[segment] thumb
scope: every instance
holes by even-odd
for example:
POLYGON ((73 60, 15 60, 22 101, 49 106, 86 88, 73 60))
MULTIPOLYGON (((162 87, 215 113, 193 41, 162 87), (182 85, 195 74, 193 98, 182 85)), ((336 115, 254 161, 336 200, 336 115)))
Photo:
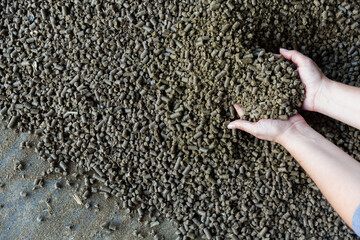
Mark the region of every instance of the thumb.
POLYGON ((280 54, 285 58, 293 62, 299 67, 305 64, 308 59, 308 57, 307 57, 301 53, 296 50, 289 50, 282 48, 280 48, 280 54))
POLYGON ((254 135, 256 126, 255 123, 244 120, 237 120, 233 121, 228 124, 228 128, 231 129, 239 129, 247 132, 253 135, 254 135))

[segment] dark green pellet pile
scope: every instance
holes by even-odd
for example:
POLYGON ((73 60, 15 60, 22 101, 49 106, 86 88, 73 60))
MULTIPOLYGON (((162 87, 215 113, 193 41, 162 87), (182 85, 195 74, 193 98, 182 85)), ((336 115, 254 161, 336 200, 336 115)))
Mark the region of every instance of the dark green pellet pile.
MULTIPOLYGON (((180 239, 194 239, 198 236, 208 239, 252 239, 259 238, 290 239, 352 239, 354 235, 332 209, 312 182, 287 152, 277 144, 257 139, 245 133, 225 128, 228 122, 237 118, 232 105, 237 102, 244 107, 250 120, 255 120, 263 117, 284 118, 296 113, 303 98, 303 89, 290 63, 280 59, 278 64, 271 63, 272 53, 277 53, 280 47, 299 50, 313 59, 329 78, 360 87, 359 62, 359 5, 357 1, 323 0, 287 1, 249 0, 241 1, 187 1, 94 0, 88 1, 12 1, 0 0, 0 114, 7 127, 38 135, 39 139, 36 147, 41 159, 50 164, 36 183, 41 187, 48 174, 57 173, 65 176, 74 171, 83 179, 79 195, 80 201, 98 192, 121 201, 122 207, 140 215, 140 219, 150 213, 153 225, 165 217, 175 225, 180 239), (263 73, 254 71, 262 58, 267 69, 275 69, 270 75, 269 91, 261 83, 255 91, 252 80, 266 79, 263 73), (270 97, 275 98, 278 105, 269 106, 265 100, 270 97), (281 80, 271 78, 277 74, 276 67, 283 75, 281 80)), ((310 113, 306 118, 314 128, 356 158, 360 158, 359 131, 319 115, 310 113)))

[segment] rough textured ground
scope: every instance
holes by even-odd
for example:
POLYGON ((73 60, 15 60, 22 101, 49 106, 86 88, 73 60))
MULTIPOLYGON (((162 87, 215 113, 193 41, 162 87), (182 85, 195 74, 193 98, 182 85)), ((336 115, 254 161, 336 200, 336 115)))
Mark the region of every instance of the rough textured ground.
MULTIPOLYGON (((20 149, 20 142, 30 139, 27 134, 19 134, 12 130, 0 130, 0 183, 2 187, 0 187, 0 239, 6 240, 21 239, 42 239, 46 240, 57 239, 127 239, 153 239, 150 234, 145 234, 145 238, 136 237, 133 233, 137 230, 141 233, 150 233, 152 228, 137 221, 136 215, 130 215, 119 208, 119 203, 114 198, 106 199, 100 194, 94 196, 89 200, 80 205, 74 200, 73 195, 78 194, 77 187, 82 182, 70 177, 71 187, 66 184, 66 180, 53 176, 47 178, 44 187, 33 190, 35 180, 47 168, 47 164, 41 161, 33 149, 20 149), (116 227, 116 231, 107 231, 101 228, 102 223, 112 222, 116 227), (23 162, 24 170, 14 170, 14 164, 19 161, 23 162), (63 186, 60 190, 54 187, 55 182, 60 182, 63 186), (19 192, 27 192, 27 197, 21 196, 19 192), (42 217, 44 221, 38 222, 37 217, 42 217), (90 203, 90 208, 85 208, 85 203, 90 203), (46 199, 51 199, 48 204, 46 199)), ((175 239, 174 228, 166 222, 155 228, 159 236, 166 236, 166 239, 175 239)))

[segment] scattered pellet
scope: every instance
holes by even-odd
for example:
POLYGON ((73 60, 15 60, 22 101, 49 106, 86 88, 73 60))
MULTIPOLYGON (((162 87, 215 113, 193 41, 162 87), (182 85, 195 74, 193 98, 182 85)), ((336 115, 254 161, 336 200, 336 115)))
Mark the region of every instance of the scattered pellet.
POLYGON ((21 197, 27 197, 28 195, 28 193, 24 191, 21 191, 20 194, 21 197))
POLYGON ((74 194, 72 195, 75 201, 78 205, 83 205, 83 203, 79 196, 76 194, 74 194))
POLYGON ((212 239, 212 236, 210 232, 206 227, 204 230, 203 230, 208 240, 209 238, 209 240, 212 239))
POLYGON ((62 187, 62 186, 60 182, 55 182, 54 186, 56 190, 57 189, 63 188, 62 187))
POLYGON ((40 216, 39 216, 36 218, 37 222, 43 222, 44 221, 44 217, 40 216))
POLYGON ((9 128, 14 128, 18 120, 19 116, 12 116, 7 126, 9 128))
POLYGON ((265 226, 259 233, 259 237, 264 237, 268 230, 267 226, 266 228, 265 226))
POLYGON ((153 221, 155 222, 151 222, 150 225, 151 228, 158 226, 160 223, 157 221, 153 221))
POLYGON ((183 175, 187 175, 190 171, 191 167, 191 165, 188 165, 184 170, 182 173, 183 175))
POLYGON ((71 230, 75 229, 74 228, 74 226, 72 225, 66 225, 66 229, 71 230))
POLYGON ((216 78, 214 79, 218 80, 225 76, 227 73, 227 71, 222 71, 214 77, 216 78))

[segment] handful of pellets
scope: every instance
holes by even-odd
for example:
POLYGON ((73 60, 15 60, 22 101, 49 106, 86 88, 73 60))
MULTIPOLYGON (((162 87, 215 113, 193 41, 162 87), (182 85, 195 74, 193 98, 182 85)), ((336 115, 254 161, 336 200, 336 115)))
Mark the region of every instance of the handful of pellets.
POLYGON ((298 113, 298 110, 301 106, 305 96, 305 87, 302 83, 296 70, 294 70, 293 64, 282 57, 276 57, 272 54, 261 51, 256 59, 254 59, 252 54, 245 56, 241 61, 246 65, 247 71, 245 79, 241 79, 241 85, 245 87, 237 97, 236 101, 244 110, 244 114, 243 119, 251 121, 257 121, 261 119, 277 119, 286 120, 290 117, 298 113))

